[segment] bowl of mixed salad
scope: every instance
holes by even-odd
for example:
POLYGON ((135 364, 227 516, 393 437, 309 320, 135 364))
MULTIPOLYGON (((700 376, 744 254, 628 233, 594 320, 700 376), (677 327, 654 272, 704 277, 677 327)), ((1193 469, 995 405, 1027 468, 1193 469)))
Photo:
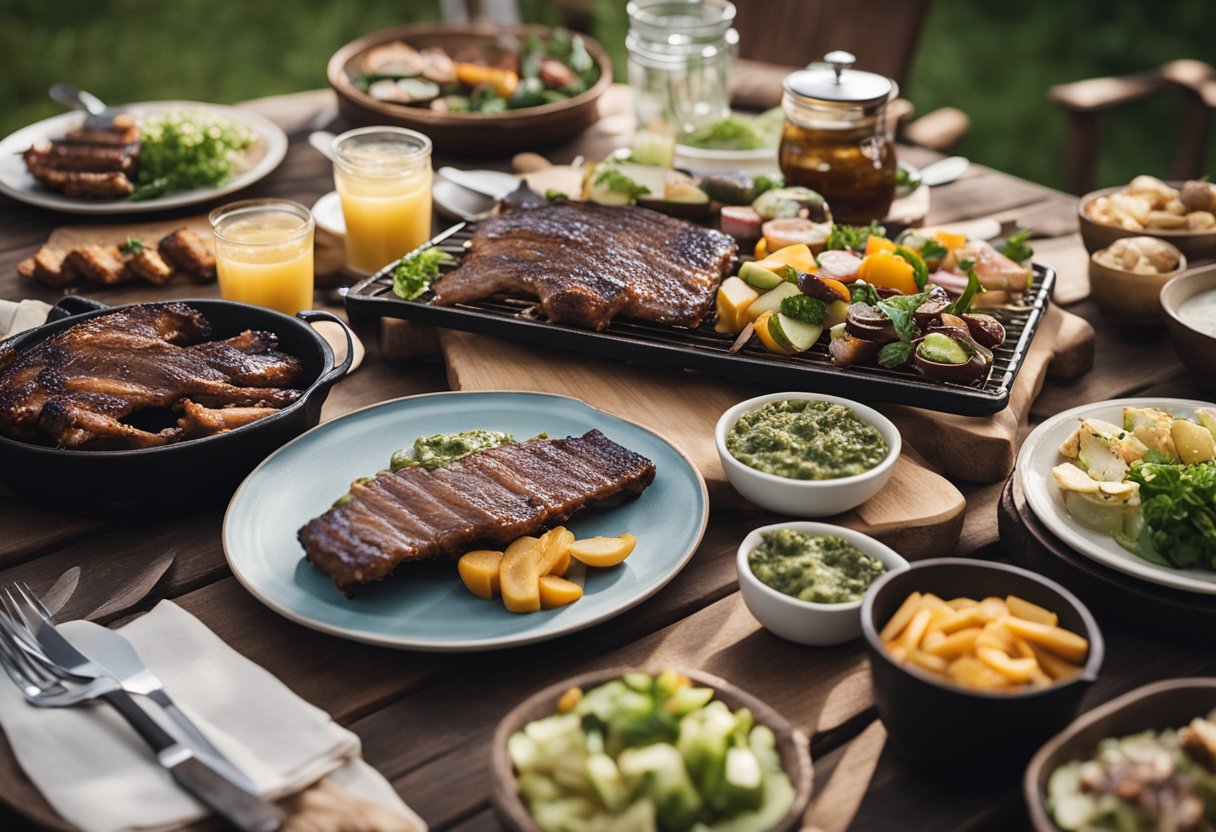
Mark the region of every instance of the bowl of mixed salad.
POLYGON ((811 797, 812 773, 807 738, 765 703, 719 678, 691 670, 667 670, 654 674, 625 667, 591 672, 548 687, 521 703, 500 722, 492 744, 493 802, 505 827, 521 832, 771 832, 796 828, 811 797))
POLYGON ((345 45, 331 57, 327 70, 328 81, 337 94, 341 115, 356 124, 392 124, 419 130, 430 137, 439 153, 501 154, 551 145, 576 135, 597 120, 596 102, 612 81, 612 63, 603 48, 590 37, 559 27, 476 24, 414 24, 377 31, 345 45))

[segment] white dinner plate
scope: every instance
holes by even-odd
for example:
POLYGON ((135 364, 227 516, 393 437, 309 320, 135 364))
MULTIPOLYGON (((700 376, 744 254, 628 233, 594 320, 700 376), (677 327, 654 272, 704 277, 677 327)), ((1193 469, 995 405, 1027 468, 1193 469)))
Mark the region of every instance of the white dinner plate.
POLYGON ((408 397, 371 406, 318 426, 275 452, 253 471, 234 494, 223 523, 223 546, 232 570, 243 586, 271 609, 305 626, 353 640, 406 649, 445 652, 497 649, 552 639, 612 618, 650 597, 678 574, 698 547, 709 515, 705 483, 690 461, 665 439, 647 429, 594 408, 578 399, 545 394, 516 392, 452 392, 408 397), (594 427, 625 447, 655 462, 656 479, 638 498, 613 508, 579 511, 565 525, 579 537, 632 533, 637 539, 636 549, 624 563, 608 569, 587 569, 584 597, 564 607, 527 614, 508 613, 500 600, 486 601, 472 595, 461 583, 453 561, 401 565, 388 579, 360 588, 353 598, 343 597, 329 577, 306 561, 296 533, 307 521, 325 512, 356 478, 384 470, 393 451, 411 444, 416 437, 481 428, 508 432, 521 440, 545 431, 553 438, 582 434, 594 427))
POLYGON ((1123 407, 1160 407, 1180 417, 1193 418, 1196 408, 1214 406, 1202 401, 1161 398, 1130 398, 1095 403, 1074 408, 1056 415, 1039 425, 1025 441, 1017 459, 1017 469, 1024 495, 1034 515, 1061 541, 1080 553, 1108 567, 1158 585, 1216 596, 1216 573, 1197 569, 1174 569, 1153 564, 1124 549, 1112 537, 1084 527, 1071 518, 1066 510, 1060 490, 1051 473, 1052 467, 1066 460, 1059 454, 1059 447, 1075 429, 1081 416, 1121 425, 1123 407))
POLYGON ((216 188, 201 188, 170 193, 148 200, 72 198, 46 187, 33 178, 27 170, 21 155, 33 144, 60 138, 83 122, 84 113, 68 112, 35 123, 20 129, 0 141, 0 193, 31 205, 75 214, 120 215, 154 212, 207 202, 248 187, 271 173, 284 158, 288 143, 287 137, 277 125, 263 117, 248 111, 222 105, 185 101, 158 101, 128 104, 122 108, 138 117, 180 110, 203 110, 213 115, 247 127, 257 136, 256 143, 246 151, 243 164, 228 181, 216 188))

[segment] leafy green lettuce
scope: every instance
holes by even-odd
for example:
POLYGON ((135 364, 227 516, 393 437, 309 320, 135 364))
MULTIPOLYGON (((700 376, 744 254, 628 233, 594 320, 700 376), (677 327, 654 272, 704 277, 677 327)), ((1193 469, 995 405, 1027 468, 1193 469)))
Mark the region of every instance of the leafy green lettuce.
POLYGON ((1198 568, 1216 571, 1216 463, 1211 462, 1189 465, 1183 465, 1140 461, 1132 465, 1128 479, 1139 484, 1142 503, 1143 529, 1138 542, 1143 556, 1150 560, 1161 560, 1176 568, 1198 568))

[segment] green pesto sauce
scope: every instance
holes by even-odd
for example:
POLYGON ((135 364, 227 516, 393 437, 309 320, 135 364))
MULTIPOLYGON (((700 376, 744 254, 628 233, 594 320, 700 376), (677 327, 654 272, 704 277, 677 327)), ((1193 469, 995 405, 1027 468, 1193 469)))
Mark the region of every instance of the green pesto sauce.
POLYGON ((889 448, 878 429, 857 416, 850 407, 830 402, 810 400, 786 400, 767 404, 740 417, 725 439, 727 450, 742 463, 759 471, 799 480, 825 480, 857 475, 876 467, 886 458, 889 448))
POLYGON ((762 533, 763 542, 749 553, 748 560, 752 572, 761 582, 778 591, 804 601, 819 603, 847 603, 859 601, 872 582, 885 572, 885 566, 878 560, 868 557, 850 543, 837 536, 808 536, 789 528, 762 533))
POLYGON ((419 466, 432 471, 478 451, 514 443, 513 435, 501 432, 476 429, 452 434, 439 434, 417 438, 412 446, 394 452, 390 460, 390 468, 394 471, 409 467, 419 466))

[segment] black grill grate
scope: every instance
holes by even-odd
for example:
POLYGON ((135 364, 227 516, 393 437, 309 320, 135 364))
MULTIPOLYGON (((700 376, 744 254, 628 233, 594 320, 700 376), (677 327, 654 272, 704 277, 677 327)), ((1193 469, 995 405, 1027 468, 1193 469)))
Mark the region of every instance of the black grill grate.
MULTIPOLYGON (((1055 279, 1054 269, 1034 263, 1032 279, 1018 309, 992 312, 1006 328, 1006 342, 994 351, 994 362, 986 376, 968 385, 930 381, 907 369, 892 370, 863 364, 841 369, 833 364, 824 341, 796 356, 771 355, 755 339, 735 355, 728 353, 735 336, 715 332, 710 324, 691 330, 639 321, 615 318, 603 333, 549 322, 540 315, 533 300, 497 297, 446 308, 434 304, 431 292, 414 301, 404 301, 392 293, 392 264, 363 280, 347 292, 346 305, 351 314, 400 318, 450 328, 482 333, 534 344, 592 353, 597 356, 704 371, 764 385, 839 395, 863 401, 899 403, 966 415, 987 415, 1003 409, 1048 301, 1055 279)), ((456 268, 476 227, 472 222, 452 228, 421 248, 438 247, 456 258, 440 267, 444 273, 456 268)))

